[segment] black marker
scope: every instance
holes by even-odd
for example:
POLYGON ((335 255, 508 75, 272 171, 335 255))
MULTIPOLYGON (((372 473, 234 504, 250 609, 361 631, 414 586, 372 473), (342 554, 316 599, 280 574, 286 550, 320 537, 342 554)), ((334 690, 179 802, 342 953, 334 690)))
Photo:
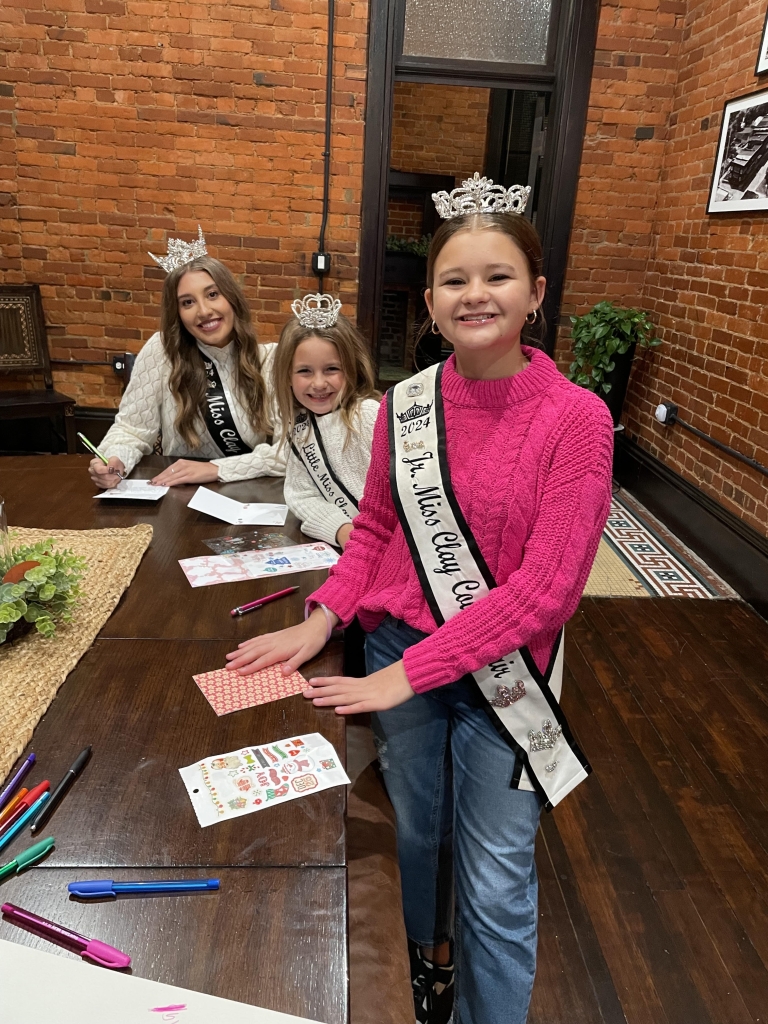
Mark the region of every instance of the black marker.
POLYGON ((47 820, 85 765, 91 753, 91 747, 89 744, 79 755, 71 767, 53 791, 50 797, 43 805, 31 824, 31 831, 33 835, 47 820))

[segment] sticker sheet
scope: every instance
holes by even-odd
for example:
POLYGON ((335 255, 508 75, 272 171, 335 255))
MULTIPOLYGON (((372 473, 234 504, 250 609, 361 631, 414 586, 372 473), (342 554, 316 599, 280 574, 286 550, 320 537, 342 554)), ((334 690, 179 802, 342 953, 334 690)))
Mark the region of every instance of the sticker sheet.
POLYGON ((256 549, 270 549, 280 547, 294 546, 298 543, 283 533, 271 533, 261 534, 257 531, 250 531, 241 535, 210 538, 203 541, 206 546, 216 554, 229 555, 256 549))
POLYGON ((344 784, 350 781, 333 746, 319 733, 301 735, 208 758, 179 770, 201 828, 217 822, 244 815, 344 784))
POLYGON ((213 555, 182 559, 179 563, 191 586, 198 587, 249 580, 313 570, 329 568, 337 562, 340 554, 324 542, 317 541, 309 544, 263 550, 248 551, 233 555, 213 555))
POLYGON ((297 670, 286 676, 279 665, 274 665, 250 675, 241 675, 237 672, 224 668, 193 676, 195 682, 218 716, 267 703, 300 693, 307 688, 307 681, 297 670))

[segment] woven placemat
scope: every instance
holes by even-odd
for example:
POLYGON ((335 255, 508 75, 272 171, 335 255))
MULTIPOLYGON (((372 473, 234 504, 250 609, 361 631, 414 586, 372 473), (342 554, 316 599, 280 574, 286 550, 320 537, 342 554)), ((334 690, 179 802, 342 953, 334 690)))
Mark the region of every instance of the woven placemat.
POLYGON ((152 526, 138 525, 131 528, 76 531, 11 528, 11 542, 14 546, 50 540, 57 549, 69 549, 86 559, 87 567, 81 583, 82 595, 73 611, 73 620, 68 624, 58 624, 55 637, 46 640, 36 632, 29 633, 13 645, 0 644, 0 780, 4 778, 11 766, 28 742, 36 725, 49 706, 64 680, 90 646, 129 584, 152 538, 152 526))

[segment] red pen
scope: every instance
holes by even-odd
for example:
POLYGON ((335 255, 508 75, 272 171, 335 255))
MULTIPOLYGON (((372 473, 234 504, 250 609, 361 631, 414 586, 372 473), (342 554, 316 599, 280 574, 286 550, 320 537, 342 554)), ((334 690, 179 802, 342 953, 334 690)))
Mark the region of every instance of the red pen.
POLYGON ((0 836, 4 835, 18 820, 39 798, 42 794, 50 789, 50 784, 49 780, 44 780, 32 789, 17 802, 14 812, 5 820, 0 828, 0 836))
POLYGON ((94 939, 89 939, 73 931, 24 909, 6 902, 1 909, 3 914, 13 922, 27 928, 57 944, 75 948, 82 957, 105 967, 118 969, 128 967, 131 962, 130 956, 107 944, 94 939))
POLYGON ((231 610, 230 615, 234 617, 241 615, 279 598, 295 592, 300 588, 297 585, 266 596, 244 605, 235 608, 231 610))

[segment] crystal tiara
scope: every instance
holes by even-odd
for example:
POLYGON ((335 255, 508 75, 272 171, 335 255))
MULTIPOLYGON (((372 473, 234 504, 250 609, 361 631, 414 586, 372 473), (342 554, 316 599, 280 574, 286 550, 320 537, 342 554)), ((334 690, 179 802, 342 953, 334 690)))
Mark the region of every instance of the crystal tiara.
POLYGON ((201 227, 198 224, 198 239, 188 244, 180 239, 168 239, 167 255, 163 257, 158 257, 149 252, 150 257, 168 273, 202 256, 207 255, 207 251, 205 241, 201 227))
POLYGON ((305 327, 322 329, 330 327, 336 324, 342 304, 340 300, 327 293, 312 293, 294 301, 291 306, 292 310, 300 324, 305 327))
POLYGON ((523 214, 530 192, 530 186, 514 185, 507 189, 485 177, 480 178, 479 173, 475 172, 474 176, 463 181, 461 185, 450 192, 442 191, 431 195, 438 213, 441 219, 446 220, 473 213, 504 213, 523 214))

